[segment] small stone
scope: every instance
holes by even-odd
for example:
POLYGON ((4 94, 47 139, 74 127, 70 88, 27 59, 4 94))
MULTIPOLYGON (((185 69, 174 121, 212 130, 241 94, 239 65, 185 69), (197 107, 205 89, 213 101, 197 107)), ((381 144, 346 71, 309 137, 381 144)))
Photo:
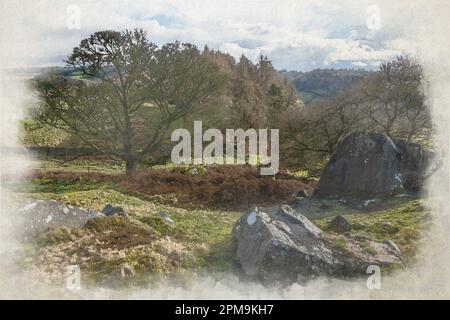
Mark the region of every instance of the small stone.
POLYGON ((363 202, 363 206, 367 208, 371 208, 372 207, 377 203, 377 199, 368 199, 370 200, 366 200, 363 202))
POLYGON ((161 217, 165 217, 168 215, 163 211, 162 210, 159 212, 159 216, 161 217))
POLYGON ((395 251, 396 253, 401 254, 401 251, 397 245, 391 240, 386 240, 382 242, 385 244, 395 251))
POLYGON ((123 266, 121 270, 121 276, 122 278, 126 278, 131 277, 135 275, 135 272, 133 267, 127 264, 123 266))
POLYGON ((340 215, 338 215, 330 221, 329 226, 330 229, 339 233, 343 233, 351 231, 352 228, 350 223, 343 217, 340 215))
POLYGON ((197 168, 191 168, 193 169, 189 169, 187 172, 188 174, 193 175, 197 175, 199 174, 197 168))
POLYGON ((166 216, 167 217, 163 217, 164 221, 173 226, 175 226, 175 223, 170 217, 166 216))
POLYGON ((124 217, 128 216, 125 210, 121 207, 117 206, 118 207, 111 205, 113 204, 108 204, 103 208, 102 213, 106 216, 110 216, 117 215, 123 217, 124 217))
POLYGON ((111 204, 107 204, 103 209, 101 212, 105 215, 108 216, 113 214, 114 207, 111 204))
POLYGON ((176 224, 164 211, 160 211, 159 214, 160 217, 163 218, 164 221, 169 224, 173 226, 177 225, 176 224))
POLYGON ((307 196, 304 190, 300 190, 296 195, 296 197, 307 197, 307 196))

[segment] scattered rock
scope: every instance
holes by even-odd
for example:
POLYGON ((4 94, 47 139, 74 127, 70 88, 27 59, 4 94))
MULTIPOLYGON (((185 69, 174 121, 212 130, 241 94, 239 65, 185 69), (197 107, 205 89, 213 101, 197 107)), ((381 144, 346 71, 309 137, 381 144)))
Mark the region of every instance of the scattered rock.
POLYGON ((125 264, 121 269, 121 276, 122 278, 126 278, 133 277, 135 275, 135 271, 133 267, 127 264, 125 264))
POLYGON ((162 217, 164 221, 173 226, 177 225, 176 224, 164 211, 160 211, 159 213, 160 217, 162 217))
POLYGON ((307 195, 305 191, 304 190, 300 190, 296 195, 296 197, 300 197, 304 198, 308 196, 307 195))
POLYGON ((407 197, 410 195, 406 194, 399 194, 394 197, 398 198, 402 198, 407 197))
POLYGON ((276 282, 281 283, 305 282, 311 278, 321 275, 337 277, 352 277, 365 274, 368 265, 373 264, 384 265, 401 264, 401 260, 388 249, 388 245, 367 240, 366 246, 370 246, 371 249, 369 253, 353 239, 344 237, 340 241, 348 241, 348 246, 334 246, 332 242, 336 243, 336 239, 331 239, 305 217, 288 206, 282 206, 276 214, 270 215, 255 208, 241 216, 233 228, 233 238, 235 245, 234 259, 238 270, 242 276, 268 284, 276 282))
POLYGON ((385 240, 383 243, 387 245, 391 248, 398 254, 400 255, 401 253, 401 251, 397 245, 391 240, 385 240))
POLYGON ((102 216, 102 215, 94 211, 69 205, 53 200, 36 200, 26 205, 18 210, 18 214, 23 218, 23 230, 27 232, 39 233, 49 228, 63 227, 72 228, 82 228, 90 219, 102 216))
POLYGON ((314 194, 320 197, 353 193, 380 194, 392 194, 407 191, 416 191, 420 190, 432 159, 432 153, 424 150, 417 144, 402 140, 393 140, 384 134, 376 133, 355 132, 349 134, 340 142, 323 171, 314 194))
POLYGON ((339 233, 343 233, 351 231, 352 227, 350 223, 343 217, 340 215, 339 215, 335 217, 330 221, 329 226, 330 229, 339 233))
POLYGON ((360 206, 357 206, 362 209, 369 210, 376 209, 376 207, 380 204, 380 200, 378 199, 366 199, 368 200, 364 200, 360 206))
POLYGON ((112 204, 108 204, 102 209, 102 213, 106 216, 111 216, 116 215, 124 217, 128 216, 124 209, 123 208, 118 206, 113 206, 112 204))
POLYGON ((199 174, 198 170, 196 169, 198 168, 192 168, 188 170, 187 169, 187 173, 191 175, 195 175, 194 176, 199 174))

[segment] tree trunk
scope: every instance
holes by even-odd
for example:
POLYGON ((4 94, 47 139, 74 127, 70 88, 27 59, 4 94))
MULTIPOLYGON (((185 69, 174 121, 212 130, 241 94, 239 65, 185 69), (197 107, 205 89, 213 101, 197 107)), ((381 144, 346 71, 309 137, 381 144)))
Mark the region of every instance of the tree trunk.
POLYGON ((134 172, 136 167, 136 163, 134 159, 127 159, 126 162, 126 174, 127 176, 131 176, 134 172))

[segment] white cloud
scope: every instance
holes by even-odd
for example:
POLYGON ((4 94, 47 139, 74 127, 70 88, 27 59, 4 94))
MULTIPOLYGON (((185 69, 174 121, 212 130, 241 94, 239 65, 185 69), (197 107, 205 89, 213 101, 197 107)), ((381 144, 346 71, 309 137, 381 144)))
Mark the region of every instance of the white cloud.
MULTIPOLYGON (((395 5, 387 1, 378 1, 380 6, 383 29, 378 32, 368 30, 365 26, 367 18, 367 6, 372 3, 368 1, 349 0, 338 3, 323 0, 247 1, 201 1, 197 0, 185 1, 136 0, 132 2, 128 1, 110 1, 102 0, 94 2, 85 0, 75 1, 24 1, 21 5, 16 2, 6 0, 4 6, 14 12, 17 20, 14 25, 23 33, 34 33, 36 48, 30 53, 31 63, 41 63, 46 60, 54 61, 56 57, 66 56, 79 41, 93 32, 104 29, 120 29, 141 27, 148 31, 150 38, 158 44, 176 40, 193 42, 201 47, 205 45, 226 51, 236 57, 244 54, 255 60, 260 53, 267 54, 277 68, 298 69, 308 69, 362 61, 370 66, 372 61, 384 60, 402 52, 410 43, 404 39, 404 25, 411 22, 392 14, 395 5), (78 5, 81 11, 81 30, 69 30, 66 25, 68 17, 67 7, 73 4, 78 5)), ((404 17, 411 18, 409 12, 404 17)))

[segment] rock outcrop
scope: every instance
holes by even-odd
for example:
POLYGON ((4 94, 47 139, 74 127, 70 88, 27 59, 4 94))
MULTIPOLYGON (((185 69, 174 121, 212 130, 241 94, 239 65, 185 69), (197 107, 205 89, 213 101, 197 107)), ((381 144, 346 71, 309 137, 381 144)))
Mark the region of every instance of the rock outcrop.
POLYGON ((49 228, 60 227, 75 228, 79 228, 85 225, 89 219, 104 216, 94 211, 69 205, 53 200, 36 200, 24 206, 18 210, 18 214, 22 217, 24 231, 27 232, 37 233, 45 230, 49 228))
POLYGON ((432 156, 431 152, 423 150, 418 144, 402 140, 393 140, 384 134, 355 132, 347 135, 340 143, 324 169, 314 194, 316 196, 322 197, 334 195, 342 195, 350 193, 379 194, 388 195, 406 191, 417 191, 421 189, 427 169, 431 161, 432 156))
POLYGON ((283 283, 304 282, 311 278, 322 275, 336 277, 351 277, 365 274, 368 266, 374 264, 381 266, 402 263, 399 255, 391 246, 366 240, 367 243, 343 237, 338 239, 326 235, 304 216, 288 206, 282 206, 276 214, 270 215, 255 208, 243 215, 236 223, 233 230, 233 238, 235 245, 234 259, 237 267, 242 276, 268 284, 275 283, 283 283), (335 242, 345 244, 340 246, 334 246, 335 242), (370 247, 370 251, 365 249, 370 247))

